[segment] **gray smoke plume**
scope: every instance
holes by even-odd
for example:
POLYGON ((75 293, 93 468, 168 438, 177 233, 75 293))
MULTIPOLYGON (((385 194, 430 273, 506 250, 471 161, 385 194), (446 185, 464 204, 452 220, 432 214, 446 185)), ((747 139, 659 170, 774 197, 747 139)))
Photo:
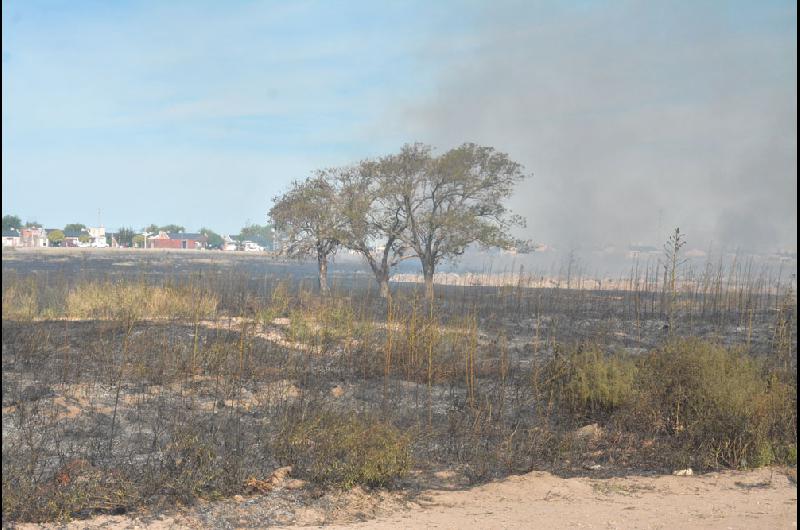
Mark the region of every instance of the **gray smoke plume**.
POLYGON ((625 247, 636 242, 659 246, 676 225, 689 237, 690 246, 765 251, 796 247, 797 206, 796 7, 791 3, 741 5, 736 3, 625 2, 603 7, 579 3, 535 4, 521 3, 487 8, 477 38, 457 44, 434 42, 423 61, 433 61, 445 53, 457 57, 457 66, 441 73, 437 98, 402 111, 409 136, 445 148, 468 140, 493 146, 525 164, 535 175, 521 187, 511 206, 528 219, 528 237, 560 247, 625 247))

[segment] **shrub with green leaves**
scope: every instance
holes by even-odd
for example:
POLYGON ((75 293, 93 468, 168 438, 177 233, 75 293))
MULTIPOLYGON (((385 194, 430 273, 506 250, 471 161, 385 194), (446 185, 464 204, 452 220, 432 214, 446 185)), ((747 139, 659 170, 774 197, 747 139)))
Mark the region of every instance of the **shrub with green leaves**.
POLYGON ((674 466, 692 465, 701 469, 725 467, 743 468, 763 466, 781 462, 790 463, 796 451, 796 390, 765 369, 764 363, 742 352, 694 339, 674 341, 644 357, 639 371, 637 397, 627 419, 631 426, 641 430, 643 425, 673 451, 666 453, 674 466))
POLYGON ((356 485, 376 486, 390 486, 394 480, 403 476, 408 472, 411 464, 409 445, 409 437, 389 423, 365 416, 327 411, 293 423, 287 420, 287 424, 271 445, 274 455, 281 461, 292 465, 297 475, 316 483, 348 489, 356 485))
POLYGON ((606 354, 599 347, 592 345, 582 345, 574 349, 554 356, 547 364, 542 373, 541 389, 549 401, 557 404, 571 414, 581 418, 603 417, 629 403, 633 396, 634 382, 636 367, 633 361, 622 353, 606 354))

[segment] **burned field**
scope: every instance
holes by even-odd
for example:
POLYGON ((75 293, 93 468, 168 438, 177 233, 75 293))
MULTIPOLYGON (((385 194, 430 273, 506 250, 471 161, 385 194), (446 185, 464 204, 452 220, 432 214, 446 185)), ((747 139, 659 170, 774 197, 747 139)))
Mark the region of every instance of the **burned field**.
POLYGON ((261 524, 295 522, 291 506, 318 504, 322 494, 356 487, 414 489, 448 477, 458 486, 533 469, 598 476, 692 468, 698 471, 796 463, 796 299, 792 290, 771 278, 751 276, 736 268, 711 275, 673 293, 646 277, 635 279, 636 288, 616 291, 552 288, 448 286, 439 288, 433 305, 414 284, 396 284, 391 302, 381 299, 370 277, 354 267, 337 267, 330 296, 321 297, 313 286, 314 267, 257 256, 232 257, 203 253, 104 252, 53 253, 3 255, 3 521, 39 521, 168 508, 201 500, 253 495, 275 496, 274 511, 262 515, 261 524))

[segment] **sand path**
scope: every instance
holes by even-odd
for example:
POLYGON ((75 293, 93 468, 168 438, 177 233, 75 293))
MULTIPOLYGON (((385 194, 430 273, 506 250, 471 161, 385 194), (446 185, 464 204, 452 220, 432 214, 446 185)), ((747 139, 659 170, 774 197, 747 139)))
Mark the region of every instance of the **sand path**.
POLYGON ((707 529, 796 528, 797 509, 796 484, 779 470, 763 469, 749 472, 730 472, 684 477, 673 476, 635 477, 595 480, 587 477, 564 479, 542 472, 534 472, 467 490, 430 492, 420 506, 385 517, 357 524, 324 527, 359 529, 434 528, 446 529, 567 528, 707 529))

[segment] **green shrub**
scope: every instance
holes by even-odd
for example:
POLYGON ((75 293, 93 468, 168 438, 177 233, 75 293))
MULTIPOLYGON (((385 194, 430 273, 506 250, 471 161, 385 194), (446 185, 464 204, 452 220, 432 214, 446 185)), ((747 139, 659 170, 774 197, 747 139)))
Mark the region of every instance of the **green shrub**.
POLYGON ((284 281, 279 281, 274 287, 272 291, 269 303, 266 307, 260 308, 256 316, 262 325, 270 325, 275 318, 284 317, 289 316, 290 305, 292 300, 289 290, 288 282, 284 281))
POLYGON ((359 484, 369 486, 389 486, 396 479, 405 475, 410 467, 409 438, 389 423, 366 417, 334 412, 322 412, 311 418, 288 424, 276 438, 271 448, 277 458, 284 463, 292 464, 297 475, 317 483, 347 489, 359 484))
POLYGON ((334 299, 326 299, 307 303, 302 306, 289 311, 290 324, 288 329, 290 338, 295 341, 316 343, 329 345, 351 337, 363 327, 363 323, 359 322, 353 309, 348 300, 334 299))
POLYGON ((629 403, 633 395, 635 371, 635 364, 627 356, 618 353, 607 355, 596 346, 590 345, 583 345, 575 349, 554 356, 543 369, 542 374, 541 389, 549 401, 558 405, 573 415, 583 418, 590 418, 604 416, 629 403))
POLYGON ((790 461, 796 448, 796 390, 765 370, 762 363, 743 353, 695 339, 674 341, 643 358, 639 372, 637 399, 628 419, 633 428, 649 430, 660 437, 672 451, 666 453, 675 466, 693 465, 701 469, 725 467, 744 468, 761 466, 790 461))

